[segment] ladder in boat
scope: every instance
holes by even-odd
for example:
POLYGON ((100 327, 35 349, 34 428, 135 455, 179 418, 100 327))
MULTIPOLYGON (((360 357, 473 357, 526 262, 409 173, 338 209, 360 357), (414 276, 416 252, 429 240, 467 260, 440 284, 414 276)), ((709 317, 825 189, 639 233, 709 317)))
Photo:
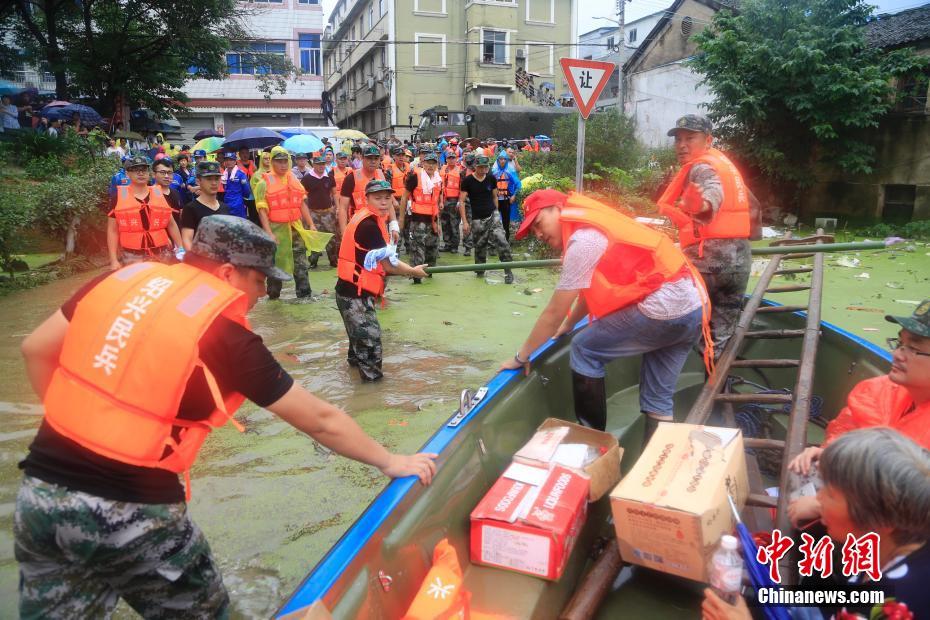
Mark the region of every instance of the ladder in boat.
MULTIPOLYGON (((685 422, 704 425, 717 405, 722 405, 722 412, 727 425, 736 426, 732 407, 742 404, 791 404, 785 440, 758 438, 745 438, 746 448, 774 449, 782 452, 778 499, 765 495, 761 487, 761 478, 754 459, 749 459, 751 492, 747 501, 748 506, 776 509, 775 527, 789 533, 792 529, 787 512, 788 502, 787 483, 789 478, 788 463, 805 448, 816 356, 819 343, 824 257, 823 251, 812 254, 773 254, 745 306, 733 335, 719 357, 714 375, 704 386, 685 422), (797 368, 797 379, 792 394, 766 394, 732 393, 727 390, 730 370, 736 368, 797 368), (741 359, 740 354, 745 342, 754 339, 801 339, 799 359, 741 359), (758 314, 792 313, 806 311, 806 326, 802 329, 752 330, 752 323, 758 314), (807 290, 808 305, 761 306, 763 298, 767 295, 807 290), (810 284, 771 286, 774 276, 810 273, 810 284), (783 261, 813 257, 813 267, 798 267, 782 266, 783 261)), ((776 241, 771 245, 789 248, 793 245, 831 243, 834 239, 818 230, 815 236, 802 239, 785 239, 776 241)))

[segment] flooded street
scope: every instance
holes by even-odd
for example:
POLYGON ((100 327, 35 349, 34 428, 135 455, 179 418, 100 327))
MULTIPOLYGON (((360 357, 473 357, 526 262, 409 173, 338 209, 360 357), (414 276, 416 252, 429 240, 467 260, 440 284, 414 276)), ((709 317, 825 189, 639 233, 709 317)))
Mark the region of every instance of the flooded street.
MULTIPOLYGON (((388 280, 388 306, 379 313, 384 335, 384 380, 377 384, 362 384, 356 372, 345 363, 347 340, 331 291, 336 271, 323 268, 310 274, 316 303, 295 303, 292 289, 285 288, 284 301, 262 301, 250 315, 253 326, 289 373, 306 388, 349 411, 365 430, 393 450, 415 452, 456 408, 461 389, 482 385, 520 344, 548 298, 555 278, 551 271, 518 272, 515 286, 503 285, 503 272, 490 272, 485 280, 468 273, 439 275, 419 286, 398 277, 388 280)), ((236 416, 248 429, 242 435, 229 426, 213 433, 192 473, 191 515, 206 533, 232 598, 234 618, 257 618, 269 616, 388 481, 375 470, 332 454, 268 412, 247 403, 236 416)), ((22 473, 17 469, 43 413, 28 384, 19 353, 20 340, 93 274, 85 274, 0 299, 0 373, 0 407, 6 423, 0 438, 0 590, 1 618, 16 617, 17 566, 13 557, 12 525, 15 497, 22 473)), ((441 263, 471 261, 443 254, 441 263)), ((132 617, 123 606, 118 616, 132 617)))

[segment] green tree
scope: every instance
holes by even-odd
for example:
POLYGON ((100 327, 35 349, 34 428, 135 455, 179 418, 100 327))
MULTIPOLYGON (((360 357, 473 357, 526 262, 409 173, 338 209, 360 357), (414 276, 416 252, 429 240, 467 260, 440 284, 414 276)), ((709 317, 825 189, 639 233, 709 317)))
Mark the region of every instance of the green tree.
POLYGON ((851 173, 869 173, 875 156, 863 130, 876 127, 895 102, 894 78, 925 66, 926 60, 914 55, 910 50, 885 51, 867 44, 863 28, 874 9, 862 0, 748 0, 740 3, 739 14, 723 10, 715 16, 712 24, 696 37, 700 52, 691 63, 715 97, 707 107, 718 134, 739 157, 754 165, 772 179, 803 187, 812 181, 816 164, 831 164, 851 173))
MULTIPOLYGON (((55 75, 59 99, 78 94, 91 98, 103 115, 111 114, 120 95, 133 107, 140 106, 159 112, 182 110, 187 99, 182 88, 192 78, 222 79, 227 73, 225 54, 235 42, 247 42, 255 38, 248 28, 249 19, 264 8, 245 8, 235 0, 49 0, 14 0, 17 18, 14 36, 34 61, 46 61, 55 75)), ((296 73, 294 66, 282 56, 253 50, 247 53, 250 63, 258 69, 260 84, 266 94, 286 89, 286 78, 296 73)))
MULTIPOLYGON (((634 123, 631 118, 621 115, 616 109, 612 108, 606 111, 593 114, 586 120, 585 137, 585 171, 592 172, 596 163, 604 167, 630 169, 638 164, 641 152, 634 135, 634 123)), ((558 174, 574 177, 577 137, 578 116, 573 114, 558 118, 555 122, 553 130, 553 141, 558 147, 558 156, 556 160, 559 166, 558 174)))

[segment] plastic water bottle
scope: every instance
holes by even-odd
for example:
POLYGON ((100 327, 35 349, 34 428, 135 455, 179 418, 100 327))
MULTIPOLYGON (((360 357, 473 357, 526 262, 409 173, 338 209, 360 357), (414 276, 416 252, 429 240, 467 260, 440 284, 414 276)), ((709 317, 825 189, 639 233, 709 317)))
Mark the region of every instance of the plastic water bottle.
POLYGON ((712 557, 710 567, 710 585, 719 596, 730 604, 734 604, 739 596, 742 582, 743 560, 737 548, 738 544, 736 537, 729 535, 723 535, 719 545, 712 557))

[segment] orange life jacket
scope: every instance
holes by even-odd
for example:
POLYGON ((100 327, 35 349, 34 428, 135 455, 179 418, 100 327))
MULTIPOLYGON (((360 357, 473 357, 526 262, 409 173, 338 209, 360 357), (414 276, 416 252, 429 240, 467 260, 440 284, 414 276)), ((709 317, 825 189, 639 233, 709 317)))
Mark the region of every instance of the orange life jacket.
POLYGON ((862 380, 848 394, 846 407, 827 425, 824 445, 828 444, 844 433, 863 428, 882 426, 890 427, 913 440, 926 449, 930 449, 930 401, 916 405, 912 396, 906 388, 891 381, 888 375, 862 380))
POLYGON ((357 169, 353 171, 355 185, 352 193, 353 202, 349 210, 349 218, 353 217, 355 213, 366 209, 367 205, 367 200, 365 190, 367 183, 372 180, 385 180, 384 174, 380 169, 376 170, 374 177, 370 177, 361 169, 357 169))
POLYGON ((537 142, 534 144, 528 142, 521 150, 525 151, 538 152, 540 149, 539 143, 537 142))
POLYGON ((498 195, 498 200, 501 201, 509 199, 509 175, 506 171, 502 171, 498 177, 496 184, 498 195))
POLYGON ((301 207, 307 192, 293 174, 289 172, 284 175, 284 181, 272 172, 265 173, 262 177, 266 184, 265 198, 268 205, 268 219, 274 223, 287 223, 301 220, 301 207))
POLYGON ((383 155, 381 161, 381 169, 384 171, 391 169, 394 164, 393 158, 388 155, 383 155))
POLYGON ((408 162, 405 169, 401 169, 396 163, 392 163, 389 168, 392 173, 391 183, 395 196, 399 198, 403 193, 405 189, 405 183, 406 175, 410 172, 412 168, 408 162))
POLYGON ((714 238, 750 238, 750 209, 748 193, 741 175, 732 161, 717 149, 710 149, 705 153, 682 167, 658 201, 660 212, 667 215, 678 224, 681 247, 687 247, 714 238), (678 202, 687 186, 690 169, 697 164, 706 164, 711 166, 720 178, 723 191, 723 201, 713 219, 705 226, 695 221, 689 209, 682 209, 678 202))
POLYGON ((663 233, 646 226, 610 207, 585 196, 571 193, 561 213, 563 248, 567 248, 570 237, 579 227, 592 227, 600 231, 608 240, 607 249, 595 268, 590 287, 580 292, 592 317, 598 318, 641 301, 666 283, 690 276, 701 296, 703 313, 702 330, 705 340, 705 363, 709 372, 713 372, 713 341, 710 335, 710 306, 702 279, 680 249, 663 233))
POLYGON ((120 247, 132 250, 142 250, 169 246, 171 242, 166 230, 172 218, 173 211, 167 202, 160 187, 155 185, 149 187, 149 196, 147 204, 140 203, 131 192, 131 186, 118 186, 117 191, 117 200, 113 212, 118 225, 120 247), (148 227, 143 227, 142 216, 144 211, 148 221, 148 227))
POLYGON ((341 191, 343 183, 346 177, 352 170, 352 169, 348 167, 341 169, 337 166, 332 169, 334 176, 336 187, 337 194, 339 194, 341 191))
POLYGON ((455 166, 447 165, 443 167, 442 174, 442 178, 446 199, 456 199, 460 196, 461 176, 462 169, 457 163, 455 166))
POLYGON ((337 269, 337 278, 356 285, 359 295, 363 290, 379 297, 383 296, 386 274, 380 263, 375 271, 371 271, 364 269, 363 265, 357 262, 356 250, 368 251, 357 243, 355 237, 356 230, 361 222, 370 217, 376 218, 383 240, 388 243, 390 238, 384 221, 385 220, 366 208, 356 212, 349 222, 343 234, 338 256, 337 269))
POLYGON ((222 393, 198 354, 198 341, 220 314, 248 328, 246 295, 203 270, 184 264, 164 265, 145 261, 122 268, 100 282, 79 302, 64 339, 60 357, 45 397, 45 420, 59 433, 99 455, 132 465, 162 469, 186 475, 211 429, 224 425, 245 400, 239 393, 222 393), (178 410, 189 379, 198 368, 202 369, 216 404, 216 409, 203 421, 178 419, 178 410))
POLYGON ((469 610, 470 593, 463 588, 464 578, 455 548, 445 539, 441 539, 434 549, 433 564, 423 581, 420 588, 402 620, 466 620, 470 617, 469 610))
MULTIPOLYGON (((434 217, 438 216, 438 198, 442 190, 442 180, 434 181, 434 185, 432 193, 427 195, 422 190, 419 177, 418 183, 412 194, 413 201, 411 208, 411 212, 415 214, 434 217)), ((415 172, 419 176, 419 169, 415 172)))

